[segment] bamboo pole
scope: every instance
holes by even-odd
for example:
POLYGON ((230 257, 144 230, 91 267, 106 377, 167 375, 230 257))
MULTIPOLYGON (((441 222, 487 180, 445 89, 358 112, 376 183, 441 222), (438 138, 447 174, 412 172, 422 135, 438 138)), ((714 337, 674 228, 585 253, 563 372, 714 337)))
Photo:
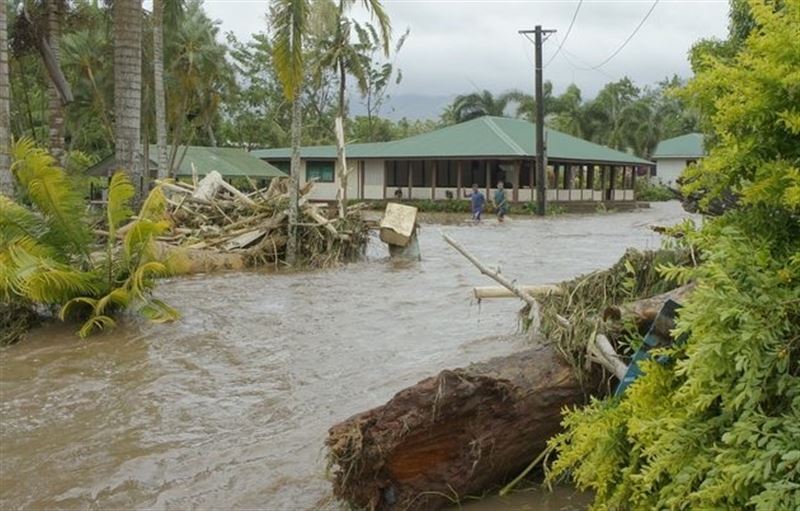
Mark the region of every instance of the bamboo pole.
MULTIPOLYGON (((500 299, 513 298, 517 297, 513 292, 502 286, 478 286, 473 288, 473 292, 474 298, 479 300, 486 299, 500 299)), ((519 288, 535 297, 542 297, 552 295, 560 295, 563 291, 561 287, 557 285, 546 284, 542 285, 521 285, 519 288)))
POLYGON ((528 292, 518 286, 512 281, 501 275, 499 271, 492 270, 485 265, 473 255, 452 238, 444 233, 441 233, 444 240, 477 267, 481 273, 491 278, 507 289, 530 306, 531 310, 530 317, 532 321, 531 330, 534 333, 538 331, 540 323, 539 305, 535 298, 528 292))

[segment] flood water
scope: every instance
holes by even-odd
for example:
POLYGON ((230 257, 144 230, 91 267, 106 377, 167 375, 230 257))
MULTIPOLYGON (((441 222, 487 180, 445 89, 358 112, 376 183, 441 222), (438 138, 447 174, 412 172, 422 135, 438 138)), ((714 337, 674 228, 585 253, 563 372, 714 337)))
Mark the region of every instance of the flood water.
MULTIPOLYGON (((336 509, 326 480, 323 442, 328 426, 364 409, 379 405, 401 389, 441 370, 521 349, 524 342, 515 335, 516 301, 471 303, 471 286, 492 284, 440 239, 440 229, 450 234, 486 262, 527 284, 555 282, 614 263, 627 247, 658 248, 660 241, 647 225, 672 223, 685 216, 678 203, 654 204, 651 210, 590 216, 565 215, 540 220, 518 219, 500 226, 491 219, 483 225, 423 225, 420 241, 423 262, 399 265, 389 261, 383 244, 372 243, 369 260, 334 270, 295 274, 235 273, 175 279, 161 283, 155 294, 180 310, 184 318, 173 324, 155 325, 129 317, 114 331, 82 342, 61 324, 36 329, 24 342, 0 351, 0 509, 336 509)), ((568 492, 481 502, 479 509, 557 510, 582 508, 587 500, 568 492)))

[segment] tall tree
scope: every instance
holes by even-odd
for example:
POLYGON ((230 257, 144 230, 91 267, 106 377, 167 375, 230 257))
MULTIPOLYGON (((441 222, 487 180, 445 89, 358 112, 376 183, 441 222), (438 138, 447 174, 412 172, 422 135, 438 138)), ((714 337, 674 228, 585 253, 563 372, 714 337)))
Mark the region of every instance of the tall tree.
MULTIPOLYGON (((58 162, 62 163, 65 151, 65 111, 62 97, 54 80, 50 79, 48 83, 48 95, 49 151, 58 162)), ((64 0, 46 0, 47 18, 47 41, 56 66, 60 67, 60 41, 62 33, 61 24, 64 6, 64 0)))
POLYGON ((301 124, 301 94, 304 76, 304 52, 303 45, 306 35, 309 8, 307 0, 271 0, 270 18, 273 26, 273 62, 282 85, 286 99, 292 103, 291 143, 292 149, 289 184, 289 235, 286 258, 288 264, 293 265, 297 260, 297 235, 300 162, 301 124))
POLYGON ((158 177, 162 179, 169 176, 170 170, 168 166, 167 143, 167 122, 166 103, 164 83, 164 40, 163 35, 164 21, 164 0, 153 0, 153 73, 154 79, 155 113, 158 177))
POLYGON ((141 0, 115 0, 113 6, 114 42, 114 100, 115 122, 115 149, 116 165, 127 173, 136 190, 135 202, 139 203, 143 197, 145 185, 141 157, 142 71, 142 21, 141 0))
MULTIPOLYGON (((331 39, 327 45, 327 51, 321 62, 334 69, 338 76, 338 114, 335 122, 336 126, 337 153, 336 172, 339 179, 339 212, 343 217, 347 196, 347 183, 348 171, 345 159, 344 123, 347 117, 347 104, 346 100, 347 80, 348 75, 353 76, 362 92, 366 92, 369 68, 365 52, 372 42, 368 30, 372 31, 374 42, 380 46, 385 56, 389 56, 391 37, 391 26, 389 18, 380 0, 362 0, 363 6, 377 22, 377 29, 369 25, 365 28, 350 16, 350 9, 356 4, 356 0, 335 0, 336 2, 331 21, 334 25, 331 39), (355 38, 353 31, 357 33, 355 38)), ((329 4, 329 0, 322 0, 320 8, 325 9, 324 4, 329 4)))
POLYGON ((10 151, 11 135, 10 102, 9 63, 7 20, 6 13, 6 2, 2 0, 0 4, 0 194, 11 196, 14 190, 13 181, 10 168, 10 151))

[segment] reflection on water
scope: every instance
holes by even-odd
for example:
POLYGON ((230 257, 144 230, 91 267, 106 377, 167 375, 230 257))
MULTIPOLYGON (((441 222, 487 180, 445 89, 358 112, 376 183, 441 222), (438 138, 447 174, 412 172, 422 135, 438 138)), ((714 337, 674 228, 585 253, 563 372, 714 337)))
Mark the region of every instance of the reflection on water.
MULTIPOLYGON (((441 240, 438 226, 425 225, 421 232, 422 263, 396 264, 386 259, 385 247, 375 242, 370 251, 370 260, 335 270, 296 274, 238 273, 177 279, 160 284, 156 295, 180 309, 184 319, 170 325, 153 325, 130 317, 111 333, 80 342, 61 324, 36 330, 28 340, 0 352, 0 458, 0 509, 94 509, 125 508, 182 509, 311 509, 330 502, 322 444, 328 426, 357 412, 383 403, 397 391, 445 367, 453 367, 520 349, 522 341, 514 336, 517 302, 499 301, 473 306, 469 288, 489 283, 441 240)), ((613 263, 628 247, 657 248, 659 241, 646 225, 676 221, 683 214, 674 202, 643 211, 599 216, 564 216, 545 219, 442 227, 487 263, 498 264, 506 274, 534 284, 557 281, 613 263)), ((506 507, 502 501, 487 501, 482 509, 554 510, 578 497, 566 490, 562 496, 542 494, 528 502, 552 500, 551 507, 506 507)))

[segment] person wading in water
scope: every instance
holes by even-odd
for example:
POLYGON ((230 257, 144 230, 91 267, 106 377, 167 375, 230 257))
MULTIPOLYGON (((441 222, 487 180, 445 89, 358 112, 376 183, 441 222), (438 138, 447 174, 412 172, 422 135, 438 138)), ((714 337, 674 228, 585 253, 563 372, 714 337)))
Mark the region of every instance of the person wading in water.
POLYGON ((486 200, 484 195, 480 191, 477 184, 472 184, 472 192, 469 196, 471 200, 471 205, 472 217, 473 221, 477 224, 481 221, 481 215, 483 211, 485 204, 486 200))
POLYGON ((494 194, 493 201, 496 209, 496 213, 498 220, 501 224, 504 220, 504 218, 508 212, 508 204, 506 198, 506 194, 504 188, 504 183, 500 180, 497 185, 497 189, 494 194))

